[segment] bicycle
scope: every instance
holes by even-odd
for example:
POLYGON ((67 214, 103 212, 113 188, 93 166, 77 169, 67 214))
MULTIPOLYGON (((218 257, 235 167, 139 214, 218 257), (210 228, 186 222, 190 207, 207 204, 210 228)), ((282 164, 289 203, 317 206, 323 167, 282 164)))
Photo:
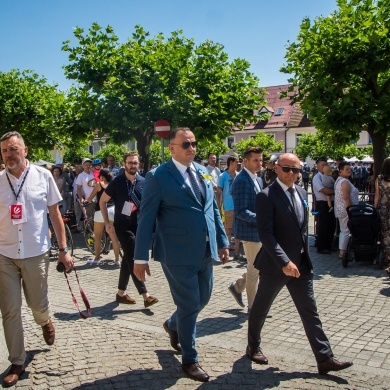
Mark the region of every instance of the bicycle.
MULTIPOLYGON (((95 256, 94 242, 95 244, 94 223, 94 219, 95 218, 91 217, 84 220, 84 237, 86 244, 88 250, 95 256)), ((101 239, 101 253, 105 255, 109 253, 112 247, 111 240, 110 236, 104 228, 101 239)), ((124 258, 121 250, 119 252, 120 258, 124 258)), ((89 204, 84 203, 81 207, 84 207, 89 204)))
MULTIPOLYGON (((51 241, 50 256, 54 258, 58 258, 59 250, 59 246, 57 237, 50 219, 49 214, 48 215, 48 221, 51 241)), ((68 225, 70 218, 64 215, 62 217, 64 224, 66 240, 66 245, 68 249, 71 256, 73 256, 73 252, 74 248, 73 239, 70 229, 68 225)))

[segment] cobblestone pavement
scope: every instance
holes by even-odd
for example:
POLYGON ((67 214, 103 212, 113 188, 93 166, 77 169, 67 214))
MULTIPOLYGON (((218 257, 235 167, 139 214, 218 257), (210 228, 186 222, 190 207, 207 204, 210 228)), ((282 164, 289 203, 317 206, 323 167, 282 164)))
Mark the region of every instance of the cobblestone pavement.
MULTIPOLYGON (((285 288, 277 298, 272 308, 272 318, 267 319, 263 332, 262 348, 271 363, 267 366, 258 366, 245 357, 247 318, 246 310, 239 308, 226 287, 245 269, 245 263, 232 261, 225 265, 215 264, 214 292, 209 304, 199 316, 197 331, 197 345, 201 364, 211 376, 210 382, 203 384, 187 378, 180 368, 180 356, 173 352, 162 324, 174 308, 166 280, 158 262, 151 262, 152 275, 147 281, 149 292, 159 298, 159 303, 149 309, 144 309, 142 300, 135 296, 135 287, 130 283, 128 292, 138 300, 136 306, 120 305, 114 302, 119 272, 108 254, 103 265, 96 267, 86 265, 84 257, 88 254, 83 247, 82 235, 76 234, 76 263, 81 284, 92 305, 92 317, 86 320, 81 319, 73 304, 64 276, 56 272, 54 262, 50 268, 50 296, 54 323, 56 327, 56 341, 53 347, 46 346, 41 335, 41 328, 35 324, 28 309, 24 305, 23 312, 28 358, 26 372, 15 387, 30 389, 204 389, 269 389, 274 388, 297 389, 390 389, 390 326, 389 311, 390 281, 374 264, 355 262, 344 270, 336 255, 313 255, 315 270, 315 291, 320 314, 324 328, 332 344, 335 355, 342 359, 355 361, 353 367, 337 374, 322 376, 317 373, 315 361, 303 331, 302 324, 285 288)), ((70 276, 73 289, 81 305, 74 274, 70 276)), ((2 370, 8 368, 3 340, 2 370)))

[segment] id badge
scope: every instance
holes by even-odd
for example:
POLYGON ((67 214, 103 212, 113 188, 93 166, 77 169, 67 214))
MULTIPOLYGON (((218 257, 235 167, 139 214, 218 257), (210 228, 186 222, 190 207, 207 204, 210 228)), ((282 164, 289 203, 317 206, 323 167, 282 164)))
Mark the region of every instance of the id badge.
POLYGON ((27 219, 23 212, 23 205, 21 204, 12 204, 10 207, 10 217, 14 225, 22 223, 27 222, 27 219))
POLYGON ((124 215, 129 216, 131 215, 133 207, 133 203, 128 201, 127 200, 124 204, 123 208, 121 213, 124 215))

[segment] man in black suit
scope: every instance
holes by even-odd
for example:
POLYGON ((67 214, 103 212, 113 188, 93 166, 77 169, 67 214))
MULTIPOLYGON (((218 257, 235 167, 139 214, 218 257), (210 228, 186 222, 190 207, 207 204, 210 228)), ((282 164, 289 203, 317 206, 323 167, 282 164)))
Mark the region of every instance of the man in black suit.
POLYGON ((308 217, 307 194, 305 190, 294 184, 300 172, 300 160, 293 154, 287 153, 280 156, 275 167, 277 179, 273 184, 257 195, 256 202, 256 214, 260 240, 263 245, 256 258, 255 267, 260 270, 261 277, 257 293, 250 313, 248 327, 248 344, 246 352, 251 360, 259 364, 268 364, 268 360, 263 354, 260 348, 260 334, 268 312, 275 298, 283 287, 287 287, 301 318, 304 328, 318 365, 319 374, 325 374, 331 371, 337 371, 350 367, 353 362, 340 362, 334 358, 330 344, 322 328, 315 301, 313 287, 313 266, 309 256, 307 227, 308 217))

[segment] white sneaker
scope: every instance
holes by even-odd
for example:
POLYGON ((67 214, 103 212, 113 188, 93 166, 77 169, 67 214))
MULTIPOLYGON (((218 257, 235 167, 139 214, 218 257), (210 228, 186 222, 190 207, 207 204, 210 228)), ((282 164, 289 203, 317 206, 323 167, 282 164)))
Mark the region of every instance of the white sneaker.
POLYGON ((93 260, 92 264, 97 266, 98 265, 101 263, 101 260, 93 260))
POLYGON ((88 258, 86 262, 88 264, 93 264, 94 260, 93 258, 88 258))
POLYGON ((121 266, 121 262, 120 261, 116 261, 114 262, 116 266, 120 267, 121 266))

